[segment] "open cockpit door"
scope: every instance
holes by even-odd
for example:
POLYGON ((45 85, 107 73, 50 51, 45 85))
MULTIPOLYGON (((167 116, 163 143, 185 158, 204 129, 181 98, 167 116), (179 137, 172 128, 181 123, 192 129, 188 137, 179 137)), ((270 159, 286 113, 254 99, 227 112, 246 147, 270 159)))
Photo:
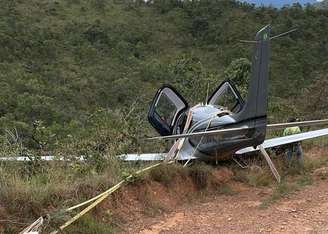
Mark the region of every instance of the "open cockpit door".
POLYGON ((184 98, 171 86, 165 85, 158 90, 153 100, 148 113, 148 119, 151 124, 161 136, 171 135, 173 131, 176 122, 178 118, 188 107, 188 105, 184 98))
POLYGON ((244 102, 238 91, 234 85, 228 80, 223 82, 222 82, 218 87, 207 100, 207 104, 223 108, 233 113, 238 113, 242 108, 244 104, 244 102))

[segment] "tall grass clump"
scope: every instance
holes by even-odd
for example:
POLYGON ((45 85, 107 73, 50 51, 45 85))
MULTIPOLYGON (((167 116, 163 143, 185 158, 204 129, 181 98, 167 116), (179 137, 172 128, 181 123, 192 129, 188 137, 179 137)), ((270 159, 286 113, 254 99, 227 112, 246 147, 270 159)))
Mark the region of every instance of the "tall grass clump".
POLYGON ((63 233, 86 234, 84 233, 93 234, 110 234, 115 233, 113 225, 104 223, 104 222, 98 220, 94 217, 91 215, 87 214, 82 217, 75 223, 67 228, 63 233))
POLYGON ((275 187, 272 194, 267 198, 263 200, 260 206, 260 208, 266 208, 271 204, 291 193, 297 190, 298 188, 298 186, 297 185, 293 183, 289 183, 285 181, 283 181, 275 187))
POLYGON ((149 173, 151 179, 155 181, 159 182, 165 185, 165 186, 169 186, 174 180, 175 177, 179 176, 186 177, 187 175, 187 171, 188 169, 179 164, 172 164, 170 165, 164 164, 157 168, 156 168, 149 173))
POLYGON ((202 162, 198 163, 197 162, 189 168, 189 173, 194 182, 196 186, 199 190, 202 190, 207 188, 210 182, 211 176, 211 171, 212 167, 202 162))

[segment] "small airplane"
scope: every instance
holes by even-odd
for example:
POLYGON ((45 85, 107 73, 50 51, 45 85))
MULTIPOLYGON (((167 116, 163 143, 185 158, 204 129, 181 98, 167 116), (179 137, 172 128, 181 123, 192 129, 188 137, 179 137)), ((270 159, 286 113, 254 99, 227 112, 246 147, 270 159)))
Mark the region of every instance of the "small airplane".
POLYGON ((170 85, 164 85, 158 90, 150 106, 148 117, 149 122, 161 136, 148 139, 153 140, 176 140, 168 154, 126 154, 124 159, 128 161, 143 160, 164 160, 172 159, 189 161, 193 159, 220 161, 230 159, 237 155, 241 155, 259 150, 263 154, 276 178, 280 182, 280 177, 265 149, 293 143, 321 136, 328 135, 328 128, 265 140, 267 130, 273 130, 296 126, 310 126, 322 124, 328 124, 328 119, 274 124, 267 124, 267 117, 268 82, 269 70, 270 40, 286 33, 270 37, 271 26, 267 25, 256 33, 255 41, 250 41, 255 44, 252 58, 251 77, 246 101, 245 102, 231 80, 224 80, 208 98, 205 104, 199 104, 190 108, 184 98, 170 85))

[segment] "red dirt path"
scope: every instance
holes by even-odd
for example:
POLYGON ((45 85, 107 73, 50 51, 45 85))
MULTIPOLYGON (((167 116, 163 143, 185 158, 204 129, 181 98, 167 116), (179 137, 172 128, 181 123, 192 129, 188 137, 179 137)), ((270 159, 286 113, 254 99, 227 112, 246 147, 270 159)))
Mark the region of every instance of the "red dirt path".
POLYGON ((317 181, 313 184, 283 198, 265 209, 258 208, 267 192, 265 189, 257 189, 250 187, 242 187, 238 186, 240 191, 237 195, 229 196, 225 195, 209 196, 204 200, 193 201, 189 204, 182 205, 169 214, 165 213, 154 218, 141 219, 124 227, 124 232, 145 234, 166 233, 328 233, 328 181, 317 181))

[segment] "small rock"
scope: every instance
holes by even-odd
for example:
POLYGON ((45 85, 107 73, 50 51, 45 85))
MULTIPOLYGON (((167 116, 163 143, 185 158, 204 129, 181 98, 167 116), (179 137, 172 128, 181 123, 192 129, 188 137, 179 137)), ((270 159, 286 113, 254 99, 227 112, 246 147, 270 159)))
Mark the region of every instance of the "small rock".
POLYGON ((232 218, 230 217, 229 216, 228 221, 232 221, 232 218))

